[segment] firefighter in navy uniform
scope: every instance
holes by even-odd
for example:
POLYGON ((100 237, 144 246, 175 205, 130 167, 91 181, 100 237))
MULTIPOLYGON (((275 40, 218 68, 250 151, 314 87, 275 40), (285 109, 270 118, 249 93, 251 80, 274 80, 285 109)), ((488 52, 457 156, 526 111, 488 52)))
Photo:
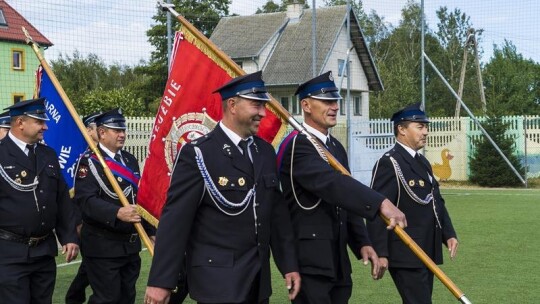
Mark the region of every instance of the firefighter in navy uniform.
MULTIPOLYGON (((375 165, 373 170, 372 187, 389 198, 405 213, 409 225, 405 230, 436 264, 442 264, 442 244, 447 245, 452 259, 457 253, 458 242, 454 229, 439 189, 439 185, 433 174, 431 166, 427 159, 417 152, 425 146, 428 133, 428 126, 429 120, 424 111, 420 110, 420 104, 414 104, 394 113, 391 120, 394 124, 394 132, 397 141, 394 147, 380 158, 375 165)), ((367 226, 373 245, 379 256, 381 266, 387 267, 402 299, 403 303, 412 304, 418 304, 431 303, 431 298, 433 286, 433 274, 396 235, 384 229, 384 223, 379 219, 367 222, 367 226)))
POLYGON ((0 303, 51 303, 56 275, 55 257, 58 253, 56 234, 69 263, 78 253, 78 241, 75 229, 76 224, 74 215, 73 204, 69 196, 69 190, 62 176, 55 151, 49 147, 39 143, 43 138, 43 134, 47 129, 44 99, 34 99, 20 102, 8 108, 11 119, 11 129, 7 136, 0 141, 0 293, 0 303))
POLYGON ((284 275, 292 298, 297 294, 300 284, 290 220, 279 187, 276 168, 276 156, 272 146, 256 135, 260 121, 265 114, 265 102, 269 100, 260 71, 233 79, 218 90, 222 98, 223 118, 212 132, 182 147, 176 161, 165 206, 162 213, 156 239, 156 245, 144 303, 158 304, 167 303, 170 292, 176 285, 179 271, 186 259, 188 289, 190 297, 200 303, 243 303, 247 304, 268 303, 271 293, 270 260, 270 248, 280 272, 284 275))
MULTIPOLYGON (((379 271, 377 255, 371 245, 362 216, 368 218, 374 218, 381 212, 396 223, 406 224, 404 215, 385 197, 354 179, 335 170, 323 159, 306 136, 293 131, 282 143, 279 150, 281 179, 284 195, 287 200, 295 235, 299 259, 299 265, 302 278, 302 289, 293 303, 310 304, 333 304, 348 303, 352 293, 351 265, 347 249, 347 244, 357 259, 363 259, 365 264, 372 263, 372 275, 377 276, 379 271)), ((296 92, 304 113, 304 127, 344 166, 348 167, 347 153, 341 143, 334 137, 329 134, 329 129, 337 124, 338 102, 341 98, 330 71, 300 84, 296 92)))
MULTIPOLYGON (((81 210, 83 223, 81 231, 81 249, 84 259, 88 277, 93 293, 89 299, 89 303, 134 303, 136 295, 135 285, 140 271, 141 261, 139 255, 141 248, 141 241, 133 224, 141 221, 141 217, 137 212, 135 206, 139 173, 139 167, 137 159, 131 154, 122 150, 126 137, 126 126, 124 117, 118 108, 99 115, 95 119, 99 142, 98 147, 127 199, 131 205, 124 207, 114 191, 94 153, 86 153, 80 160, 75 183, 75 199, 81 210)), ((143 222, 150 236, 154 234, 151 225, 143 222)))
MULTIPOLYGON (((83 304, 86 300, 86 294, 85 290, 89 285, 88 277, 86 272, 86 268, 84 259, 79 266, 77 273, 69 287, 66 293, 65 302, 67 304, 83 304)), ((87 130, 88 134, 94 142, 94 143, 98 145, 97 128, 95 121, 95 118, 103 112, 99 111, 83 117, 82 121, 87 130)), ((80 238, 80 232, 82 225, 82 221, 80 213, 80 210, 77 205, 75 209, 78 216, 79 222, 77 226, 77 231, 80 238)), ((87 149, 84 154, 91 152, 87 149)), ((77 170, 78 168, 79 161, 77 164, 77 170)))
POLYGON ((9 111, 3 112, 5 113, 0 114, 0 140, 4 138, 8 133, 11 127, 10 125, 11 121, 11 117, 9 115, 9 111))

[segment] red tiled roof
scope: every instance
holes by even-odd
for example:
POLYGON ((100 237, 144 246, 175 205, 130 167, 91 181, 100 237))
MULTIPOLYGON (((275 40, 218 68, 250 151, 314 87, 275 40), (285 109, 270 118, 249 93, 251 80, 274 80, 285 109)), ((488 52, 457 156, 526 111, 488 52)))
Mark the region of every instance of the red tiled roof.
POLYGON ((26 38, 21 28, 23 25, 29 33, 33 40, 43 46, 53 46, 52 42, 43 35, 29 22, 20 14, 13 8, 4 0, 0 0, 0 10, 2 10, 8 26, 0 25, 0 40, 12 41, 25 43, 26 38))

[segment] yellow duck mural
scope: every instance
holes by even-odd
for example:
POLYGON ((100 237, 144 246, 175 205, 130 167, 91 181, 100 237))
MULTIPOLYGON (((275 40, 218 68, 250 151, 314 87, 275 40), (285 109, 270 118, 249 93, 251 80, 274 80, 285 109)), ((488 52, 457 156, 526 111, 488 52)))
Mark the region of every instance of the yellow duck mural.
POLYGON ((432 166, 433 171, 434 175, 438 177, 440 181, 445 181, 449 179, 452 173, 452 171, 450 165, 450 160, 452 160, 454 156, 451 154, 449 149, 446 148, 441 151, 441 154, 442 164, 437 163, 433 163, 432 166))

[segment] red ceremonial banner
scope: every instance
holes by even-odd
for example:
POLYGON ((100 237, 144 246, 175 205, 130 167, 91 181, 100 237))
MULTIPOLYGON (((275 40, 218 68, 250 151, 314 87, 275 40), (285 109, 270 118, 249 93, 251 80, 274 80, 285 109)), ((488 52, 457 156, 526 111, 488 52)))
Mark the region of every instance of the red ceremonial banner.
MULTIPOLYGON (((176 32, 172 55, 172 61, 168 81, 155 120, 149 145, 149 153, 144 166, 137 199, 143 217, 156 227, 165 201, 175 158, 181 146, 210 132, 221 118, 222 114, 220 95, 212 92, 237 75, 231 71, 227 72, 215 61, 217 57, 208 50, 202 51, 193 43, 187 41, 182 33, 176 32)), ((262 138, 271 143, 278 133, 284 133, 285 127, 277 116, 267 109, 266 115, 261 122, 258 135, 262 138)))

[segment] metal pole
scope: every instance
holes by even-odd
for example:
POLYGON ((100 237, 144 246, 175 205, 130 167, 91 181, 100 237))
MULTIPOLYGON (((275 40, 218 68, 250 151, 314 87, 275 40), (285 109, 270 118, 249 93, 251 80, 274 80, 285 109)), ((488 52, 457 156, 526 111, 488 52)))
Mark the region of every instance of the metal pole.
POLYGON ((524 138, 524 162, 525 184, 525 188, 528 188, 528 177, 527 179, 528 173, 528 160, 527 141, 527 131, 528 125, 527 116, 523 116, 523 120, 524 138))
POLYGON ((421 3, 421 96, 421 106, 424 111, 425 111, 425 62, 424 58, 425 48, 425 23, 424 4, 424 0, 422 0, 421 3))
MULTIPOLYGON (((172 19, 171 14, 168 10, 166 14, 167 16, 167 24, 166 22, 167 30, 167 53, 168 71, 170 75, 171 62, 172 42, 172 19)), ((171 5, 171 0, 167 0, 167 4, 171 5)))
POLYGON ((312 77, 316 77, 318 75, 317 66, 317 61, 316 63, 317 57, 317 43, 316 38, 317 40, 316 25, 316 0, 313 0, 312 3, 312 77))
POLYGON ((350 92, 351 84, 351 74, 349 60, 349 55, 352 48, 351 33, 351 23, 350 19, 351 11, 351 5, 350 0, 347 0, 347 38, 348 36, 347 43, 347 50, 348 48, 347 55, 345 65, 346 65, 347 85, 346 102, 344 103, 346 107, 346 119, 347 141, 347 145, 348 157, 352 156, 351 147, 351 141, 352 137, 351 126, 351 96, 350 92))

